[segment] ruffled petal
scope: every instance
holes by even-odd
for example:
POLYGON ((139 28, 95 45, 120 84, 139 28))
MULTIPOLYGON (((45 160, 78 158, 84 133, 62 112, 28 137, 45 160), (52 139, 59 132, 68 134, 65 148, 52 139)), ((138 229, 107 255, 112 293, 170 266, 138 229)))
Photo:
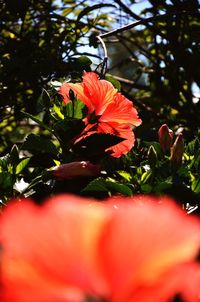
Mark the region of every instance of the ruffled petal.
POLYGON ((84 92, 89 100, 90 104, 85 104, 87 105, 89 109, 89 113, 91 113, 95 110, 95 116, 102 115, 105 110, 110 103, 113 102, 114 97, 117 92, 117 91, 110 82, 109 82, 105 80, 101 80, 97 77, 99 76, 93 72, 85 72, 83 76, 83 80, 84 92))
POLYGON ((65 103, 68 103, 70 101, 69 96, 69 90, 72 89, 76 97, 82 101, 88 108, 89 113, 95 112, 95 115, 102 115, 107 106, 112 102, 117 91, 109 81, 103 80, 99 80, 98 75, 93 72, 85 72, 83 75, 83 83, 75 83, 77 84, 67 82, 63 83, 60 88, 59 92, 63 97, 65 103))
POLYGON ((126 98, 120 93, 117 93, 114 98, 113 102, 109 104, 105 111, 100 119, 100 121, 107 122, 115 122, 121 124, 128 124, 128 123, 135 126, 139 126, 142 122, 141 119, 139 119, 137 110, 134 108, 133 103, 126 98))
POLYGON ((83 103, 87 102, 87 97, 85 96, 82 83, 76 83, 76 84, 68 82, 64 82, 61 86, 59 92, 59 94, 61 94, 63 98, 63 100, 66 104, 70 102, 70 99, 69 94, 70 88, 74 93, 76 98, 80 99, 83 103))

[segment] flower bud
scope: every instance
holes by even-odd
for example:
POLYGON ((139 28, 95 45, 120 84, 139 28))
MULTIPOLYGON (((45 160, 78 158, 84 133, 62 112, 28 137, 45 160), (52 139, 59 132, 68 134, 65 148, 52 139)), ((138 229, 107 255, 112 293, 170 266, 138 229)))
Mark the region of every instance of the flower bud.
POLYGON ((155 166, 157 159, 157 153, 154 147, 151 145, 148 150, 148 151, 147 155, 150 166, 155 166))
POLYGON ((172 144, 173 136, 173 131, 166 125, 168 124, 163 124, 159 129, 158 134, 159 138, 159 142, 161 146, 161 148, 164 154, 168 153, 172 144))
POLYGON ((184 151, 184 142, 183 135, 181 132, 176 138, 176 139, 172 147, 171 148, 171 155, 170 160, 174 167, 179 167, 181 165, 182 161, 182 159, 184 151))
POLYGON ((56 178, 61 179, 59 180, 70 179, 74 179, 82 177, 91 177, 99 175, 101 171, 101 166, 98 164, 93 164, 88 161, 80 161, 82 162, 76 161, 78 162, 72 162, 64 164, 57 166, 51 170, 52 175, 56 178))

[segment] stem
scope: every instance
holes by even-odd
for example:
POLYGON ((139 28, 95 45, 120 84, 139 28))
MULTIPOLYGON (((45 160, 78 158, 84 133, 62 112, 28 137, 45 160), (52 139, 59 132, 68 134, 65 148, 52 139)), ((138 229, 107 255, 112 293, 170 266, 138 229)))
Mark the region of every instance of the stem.
POLYGON ((103 48, 104 52, 104 57, 101 70, 101 74, 100 78, 104 78, 107 71, 107 67, 108 57, 107 49, 105 44, 103 40, 100 36, 95 37, 99 40, 103 48))

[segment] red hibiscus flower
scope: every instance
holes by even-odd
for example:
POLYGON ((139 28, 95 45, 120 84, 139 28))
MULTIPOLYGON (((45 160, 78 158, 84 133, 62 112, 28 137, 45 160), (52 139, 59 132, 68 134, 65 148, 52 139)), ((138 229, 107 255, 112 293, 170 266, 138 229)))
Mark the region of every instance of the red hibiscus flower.
POLYGON ((1 302, 80 302, 85 301, 86 296, 93 299, 89 301, 123 302, 167 302, 171 301, 178 293, 185 302, 197 302, 200 298, 200 265, 195 261, 200 245, 200 223, 196 218, 188 216, 171 201, 165 198, 156 199, 152 197, 112 198, 105 203, 101 203, 69 195, 50 198, 42 207, 35 206, 31 201, 24 201, 18 205, 10 204, 3 214, 1 222, 1 229, 2 253, 1 257, 2 269, 2 293, 1 302))
POLYGON ((87 136, 97 132, 100 133, 109 133, 124 138, 124 140, 115 146, 107 149, 108 150, 112 151, 112 156, 117 157, 127 153, 134 145, 134 136, 132 128, 140 125, 141 121, 138 117, 137 109, 134 108, 133 103, 126 98, 120 93, 118 93, 111 83, 105 80, 100 80, 95 72, 85 72, 83 76, 83 83, 64 83, 60 88, 60 93, 63 97, 65 103, 70 102, 69 93, 70 89, 74 91, 75 96, 83 102, 88 107, 88 115, 84 120, 86 127, 80 137, 79 140, 87 136))

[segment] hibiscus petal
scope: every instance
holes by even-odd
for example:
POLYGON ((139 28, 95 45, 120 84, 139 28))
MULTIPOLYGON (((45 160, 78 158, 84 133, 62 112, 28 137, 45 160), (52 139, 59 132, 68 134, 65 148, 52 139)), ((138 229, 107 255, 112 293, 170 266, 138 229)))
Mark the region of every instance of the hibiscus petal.
POLYGON ((112 152, 111 155, 113 157, 119 158, 119 157, 128 153, 134 145, 135 139, 134 133, 129 125, 121 125, 114 123, 99 123, 98 128, 98 132, 103 133, 108 133, 113 134, 122 138, 124 138, 125 139, 121 142, 111 147, 106 149, 106 151, 110 151, 112 152))
POLYGON ((74 92, 76 97, 82 101, 88 108, 89 113, 95 112, 96 115, 101 115, 104 111, 107 106, 112 102, 117 91, 109 81, 103 80, 99 80, 98 75, 93 72, 85 72, 83 76, 83 82, 74 84, 74 83, 65 82, 60 88, 59 93, 63 96, 65 104, 70 101, 69 95, 69 91, 71 88, 74 92))
POLYGON ((98 75, 93 72, 85 72, 83 76, 83 81, 84 91, 90 103, 86 104, 87 105, 89 109, 89 113, 91 113, 94 111, 97 116, 102 115, 108 105, 112 102, 117 91, 110 82, 109 82, 105 80, 99 80, 98 75))
POLYGON ((77 83, 75 84, 73 83, 66 82, 62 84, 60 88, 59 93, 60 94, 63 96, 63 100, 66 104, 70 102, 69 91, 71 90, 73 91, 76 98, 81 100, 85 105, 89 107, 90 105, 90 101, 84 91, 84 88, 82 83, 77 83))
POLYGON ((110 103, 105 110, 101 118, 100 117, 100 121, 105 122, 115 122, 121 124, 125 123, 126 124, 131 124, 135 126, 139 126, 141 123, 141 119, 139 119, 137 110, 134 108, 133 103, 126 98, 120 93, 117 93, 114 98, 113 102, 110 103))

